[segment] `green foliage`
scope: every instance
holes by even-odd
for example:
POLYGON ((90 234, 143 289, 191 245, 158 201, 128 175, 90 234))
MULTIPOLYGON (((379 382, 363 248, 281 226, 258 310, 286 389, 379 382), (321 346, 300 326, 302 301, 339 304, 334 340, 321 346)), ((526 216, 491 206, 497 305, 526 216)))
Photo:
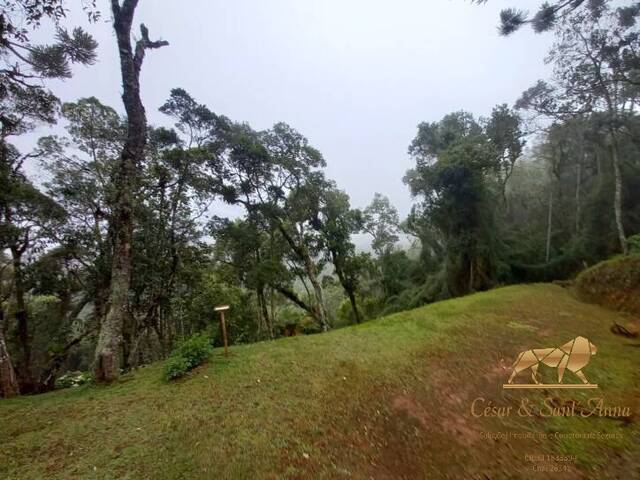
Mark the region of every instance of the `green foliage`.
MULTIPOLYGON (((571 1, 557 0, 541 3, 534 15, 530 16, 528 11, 513 7, 502 9, 500 13, 500 20, 498 28, 501 35, 508 36, 520 29, 524 24, 529 24, 534 32, 539 33, 547 32, 554 29, 562 20, 575 11, 582 15, 588 15, 599 20, 610 0, 575 0, 571 1)), ((630 2, 630 5, 619 6, 617 14, 620 25, 633 26, 640 13, 640 9, 636 2, 630 2)), ((473 0, 478 4, 486 3, 487 0, 473 0)))
POLYGON ((363 212, 363 230, 373 237, 372 248, 378 257, 391 252, 395 245, 399 239, 398 235, 400 222, 398 213, 396 209, 390 202, 388 197, 376 192, 372 201, 363 212))
POLYGON ((57 389, 74 388, 86 384, 90 383, 92 380, 92 375, 88 372, 69 372, 57 378, 55 384, 55 388, 57 389))
POLYGON ((166 361, 164 365, 163 374, 164 379, 167 381, 175 380, 185 375, 189 371, 188 364, 187 360, 180 356, 171 356, 166 361))
POLYGON ((183 313, 183 321, 189 325, 191 332, 196 331, 209 330, 216 346, 222 344, 221 333, 219 326, 219 314, 213 311, 214 306, 225 304, 230 306, 230 310, 225 314, 229 339, 231 343, 244 343, 260 339, 257 330, 258 326, 255 320, 257 312, 250 292, 240 286, 238 281, 228 268, 221 267, 214 270, 200 266, 189 273, 193 278, 193 287, 177 298, 173 299, 172 308, 183 313))
POLYGON ((628 248, 630 254, 640 254, 640 234, 635 234, 637 235, 632 236, 627 239, 628 248))
POLYGON ((292 305, 285 305, 277 309, 276 318, 276 330, 279 336, 292 336, 300 334, 314 334, 319 333, 323 330, 313 317, 309 316, 304 310, 292 305))
POLYGON ((208 337, 203 334, 196 334, 182 343, 172 354, 165 363, 163 373, 165 380, 170 381, 184 376, 187 372, 200 365, 211 355, 213 348, 208 337))
POLYGON ((212 351, 212 347, 210 341, 206 335, 202 334, 197 334, 184 342, 178 347, 174 355, 183 357, 187 362, 188 369, 192 369, 201 364, 204 360, 208 358, 212 351))
POLYGON ((81 28, 77 27, 70 32, 58 22, 66 16, 67 9, 62 0, 6 0, 1 3, 0 54, 0 102, 2 102, 2 142, 6 136, 19 134, 32 129, 37 122, 55 123, 58 99, 43 84, 43 80, 70 78, 72 73, 71 64, 93 64, 96 59, 97 42, 81 28), (33 34, 43 20, 50 20, 55 23, 54 34, 50 34, 50 43, 38 44, 32 41, 33 34))
POLYGON ((278 309, 277 314, 278 324, 282 326, 289 326, 296 325, 300 324, 302 320, 305 316, 305 312, 299 308, 295 306, 291 305, 286 305, 278 309))
MULTIPOLYGON (((358 305, 361 312, 363 320, 369 320, 380 316, 384 308, 384 299, 379 296, 371 295, 357 298, 358 305)), ((337 313, 338 318, 345 324, 351 324, 355 323, 355 317, 349 299, 344 299, 339 305, 337 313)))
POLYGON ((489 136, 485 128, 467 112, 455 112, 444 117, 440 122, 420 124, 415 138, 408 149, 415 159, 417 165, 406 173, 404 181, 408 184, 412 194, 421 198, 421 203, 411 212, 415 216, 420 216, 440 236, 445 246, 443 254, 447 274, 446 283, 451 295, 460 295, 474 290, 490 288, 495 282, 496 247, 494 239, 496 198, 493 179, 493 175, 513 162, 504 152, 512 149, 516 139, 507 141, 504 135, 497 135, 494 130, 504 123, 508 124, 511 132, 518 129, 511 124, 518 119, 490 123, 489 136))
POLYGON ((621 255, 600 263, 580 273, 576 280, 576 289, 580 298, 586 301, 598 303, 608 307, 640 315, 640 255, 633 254, 631 255, 621 255))

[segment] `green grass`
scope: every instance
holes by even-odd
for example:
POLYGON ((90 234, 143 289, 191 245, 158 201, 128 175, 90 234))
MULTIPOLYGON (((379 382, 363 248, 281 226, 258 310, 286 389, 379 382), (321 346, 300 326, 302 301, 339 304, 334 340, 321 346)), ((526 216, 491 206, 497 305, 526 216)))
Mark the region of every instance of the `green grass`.
MULTIPOLYGON (((578 335, 587 336, 600 350, 585 371, 590 380, 602 386, 598 392, 608 403, 629 404, 638 412, 640 350, 607 330, 618 314, 576 301, 561 287, 543 284, 511 287, 439 303, 323 334, 232 347, 228 359, 217 349, 208 363, 174 383, 163 382, 160 363, 138 370, 109 387, 85 386, 44 395, 0 401, 0 479, 46 479, 335 478, 465 478, 469 472, 483 472, 491 478, 506 478, 504 472, 519 471, 525 464, 516 446, 478 440, 481 431, 576 431, 597 430, 624 433, 622 441, 539 441, 522 444, 523 453, 570 452, 580 458, 572 468, 591 478, 605 478, 614 468, 638 468, 638 420, 626 423, 609 419, 471 418, 470 402, 479 395, 497 402, 517 402, 520 392, 505 395, 501 387, 519 350, 560 345, 578 335), (614 448, 618 460, 604 461, 614 448)), ((561 393, 561 397, 579 397, 582 393, 561 393)))
POLYGON ((619 255, 595 265, 579 274, 576 280, 576 290, 580 298, 586 301, 596 303, 614 309, 637 315, 640 315, 640 253, 628 255, 619 255))

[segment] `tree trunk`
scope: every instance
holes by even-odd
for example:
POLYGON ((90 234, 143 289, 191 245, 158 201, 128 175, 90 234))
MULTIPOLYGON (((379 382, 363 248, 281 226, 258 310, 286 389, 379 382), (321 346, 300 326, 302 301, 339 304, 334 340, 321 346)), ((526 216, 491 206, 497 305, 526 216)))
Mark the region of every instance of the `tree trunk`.
POLYGON ((315 264, 308 251, 303 243, 297 243, 280 222, 278 228, 286 240, 303 263, 305 272, 311 283, 314 290, 314 294, 316 299, 315 312, 314 316, 319 322, 323 331, 329 331, 329 326, 326 311, 324 304, 322 288, 318 279, 317 269, 315 264))
POLYGON ((329 323, 328 325, 326 310, 324 304, 322 287, 318 279, 317 270, 315 264, 306 250, 306 248, 304 258, 305 270, 313 287, 316 300, 316 305, 318 312, 319 320, 322 328, 325 332, 329 330, 329 323))
POLYGON ((614 209, 618 238, 620 243, 622 254, 628 254, 628 248, 624 228, 622 214, 622 177, 618 155, 618 149, 616 137, 612 138, 611 149, 612 160, 614 171, 615 190, 614 199, 614 209))
POLYGON ((356 323, 361 324, 362 318, 358 309, 356 300, 355 295, 355 290, 352 283, 348 282, 345 277, 343 267, 343 263, 339 260, 340 258, 335 251, 331 251, 332 259, 334 265, 335 271, 342 286, 344 290, 347 294, 355 317, 356 323))
POLYGON ((302 309, 307 312, 312 316, 317 319, 317 313, 315 307, 306 303, 296 295, 296 293, 289 289, 281 285, 276 284, 272 287, 287 299, 288 299, 297 305, 302 309))
POLYGON ((264 291, 265 289, 263 284, 259 285, 257 293, 259 306, 261 313, 263 319, 270 339, 274 339, 274 333, 273 328, 272 321, 269 315, 266 297, 264 291))
POLYGON ((4 311, 0 308, 0 397, 8 398, 14 396, 19 395, 20 391, 17 378, 6 345, 4 334, 4 311))
POLYGON ((118 376, 120 365, 120 347, 123 336, 124 319, 127 315, 131 265, 131 225, 131 205, 123 205, 122 199, 116 207, 120 215, 115 220, 115 226, 118 233, 116 240, 116 248, 114 249, 108 309, 105 317, 102 322, 95 355, 94 373, 96 381, 112 382, 118 376))
POLYGON ((576 234, 579 234, 580 230, 581 210, 581 185, 582 169, 582 165, 580 162, 577 166, 576 185, 576 203, 575 224, 576 234))
POLYGON ((128 300, 131 270, 131 256, 133 225, 132 198, 138 164, 143 160, 146 137, 146 119, 144 107, 141 100, 139 77, 146 49, 163 47, 167 42, 150 42, 147 28, 141 24, 141 39, 137 41, 134 53, 131 41, 131 26, 138 0, 124 0, 121 6, 118 0, 111 0, 115 31, 119 50, 123 90, 122 98, 127 115, 128 125, 127 136, 120 159, 115 177, 115 198, 112 220, 114 240, 108 310, 102 323, 95 354, 94 374, 97 381, 110 382, 118 377, 120 364, 120 346, 122 341, 124 321, 128 312, 128 300))
POLYGON ((15 311, 15 316, 17 328, 17 337, 20 347, 21 353, 18 358, 17 367, 17 371, 21 393, 33 393, 35 386, 31 366, 31 338, 29 330, 29 318, 25 298, 25 290, 22 266, 21 251, 15 247, 10 248, 12 256, 14 287, 15 311))
POLYGON ((549 195, 548 210, 548 223, 547 228, 546 249, 545 262, 548 263, 550 259, 551 238, 552 228, 553 203, 553 191, 551 190, 549 195))
POLYGON ((347 291, 347 294, 349 298, 351 306, 355 316, 356 322, 357 324, 361 323, 362 319, 361 315, 358 309, 356 300, 354 292, 351 289, 347 291))

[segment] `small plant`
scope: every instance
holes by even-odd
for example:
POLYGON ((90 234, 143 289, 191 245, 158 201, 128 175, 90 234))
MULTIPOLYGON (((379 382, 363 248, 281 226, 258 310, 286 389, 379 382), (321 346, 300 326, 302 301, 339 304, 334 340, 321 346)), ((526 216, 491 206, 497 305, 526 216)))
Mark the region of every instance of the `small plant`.
POLYGON ((163 372, 165 380, 169 381, 174 380, 183 376, 189 371, 187 360, 180 356, 171 356, 165 363, 163 372))
POLYGON ((55 385, 55 389, 73 388, 90 382, 93 379, 89 373, 77 372, 69 372, 56 379, 55 385))
POLYGON ((213 349, 209 340, 205 334, 196 334, 181 344, 172 354, 165 363, 163 373, 165 380, 169 381, 174 380, 183 376, 189 371, 203 363, 210 355, 213 349))

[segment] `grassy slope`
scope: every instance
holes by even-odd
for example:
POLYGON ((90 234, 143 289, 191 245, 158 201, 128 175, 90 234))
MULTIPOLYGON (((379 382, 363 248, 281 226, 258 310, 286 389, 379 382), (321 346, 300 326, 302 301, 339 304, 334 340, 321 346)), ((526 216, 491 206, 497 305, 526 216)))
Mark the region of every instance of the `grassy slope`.
MULTIPOLYGON (((599 353, 585 370, 587 377, 602 388, 596 394, 612 404, 625 404, 640 412, 640 349, 607 331, 616 313, 578 302, 559 286, 532 285, 510 287, 436 304, 322 335, 304 336, 232 348, 233 355, 226 360, 217 350, 210 362, 179 383, 166 384, 160 380, 161 365, 148 366, 109 388, 84 387, 35 397, 0 401, 0 479, 142 478, 157 479, 202 478, 467 478, 481 473, 490 478, 530 478, 523 455, 543 452, 576 454, 579 458, 565 478, 640 478, 640 439, 637 413, 631 422, 599 418, 575 419, 508 418, 504 420, 471 418, 469 410, 472 399, 481 396, 499 403, 517 402, 523 391, 504 394, 501 386, 517 353, 528 348, 560 345, 580 334, 597 344, 599 353), (496 442, 480 439, 480 432, 485 431, 603 431, 623 434, 622 440, 496 442)), ((583 398, 594 394, 564 391, 560 398, 583 398)), ((544 393, 526 393, 533 398, 544 393)))
POLYGON ((576 289, 581 299, 614 309, 628 312, 640 316, 640 253, 626 256, 618 256, 599 263, 580 273, 576 281, 576 289))

